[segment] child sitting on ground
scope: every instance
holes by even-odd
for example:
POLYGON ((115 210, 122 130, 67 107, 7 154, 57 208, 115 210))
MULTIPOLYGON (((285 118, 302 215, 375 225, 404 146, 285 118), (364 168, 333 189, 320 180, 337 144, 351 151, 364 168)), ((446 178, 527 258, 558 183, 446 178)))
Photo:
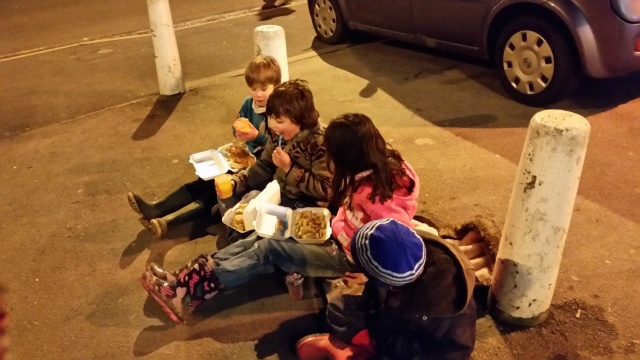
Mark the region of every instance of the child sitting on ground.
MULTIPOLYGON (((213 180, 206 181, 200 178, 181 186, 161 199, 154 202, 148 202, 134 192, 129 192, 127 196, 129 204, 139 217, 140 222, 153 234, 156 239, 161 239, 166 235, 169 225, 176 223, 189 221, 209 212, 215 218, 220 218, 217 203, 216 193, 213 180)), ((266 127, 266 118, 264 112, 267 101, 275 86, 281 82, 281 70, 276 60, 269 56, 257 56, 247 67, 245 71, 245 80, 251 95, 244 100, 238 115, 238 119, 234 122, 233 131, 234 136, 244 141, 251 152, 258 155, 267 142, 268 136, 265 131, 266 127)))
POLYGON ((319 122, 319 114, 315 107, 312 94, 305 81, 296 79, 280 84, 269 98, 267 108, 269 137, 264 151, 256 163, 245 170, 232 176, 233 190, 232 200, 226 198, 218 191, 219 198, 225 201, 225 206, 233 206, 243 195, 252 190, 262 190, 266 184, 274 179, 279 183, 282 194, 282 201, 285 205, 294 201, 302 202, 308 206, 317 206, 328 202, 328 190, 332 175, 326 167, 324 143, 324 127, 319 122))
POLYGON ((327 319, 331 333, 310 335, 301 339, 297 345, 297 356, 303 360, 326 359, 338 360, 387 359, 402 360, 406 359, 437 360, 441 359, 462 360, 470 358, 475 344, 476 318, 475 303, 472 296, 475 280, 474 268, 457 249, 436 236, 427 234, 422 238, 406 226, 392 219, 383 219, 368 223, 356 231, 350 246, 353 259, 366 276, 363 295, 342 295, 332 298, 327 308, 327 319))
MULTIPOLYGON (((241 286, 259 274, 270 273, 278 268, 287 272, 297 272, 305 276, 324 277, 339 277, 353 268, 348 249, 348 244, 356 229, 370 220, 391 216, 408 225, 416 211, 419 185, 418 178, 413 170, 402 158, 399 153, 388 146, 369 118, 361 114, 346 114, 332 121, 325 133, 324 140, 305 146, 307 153, 317 160, 320 168, 326 168, 324 151, 307 152, 313 149, 323 149, 326 143, 326 158, 333 166, 335 173, 332 183, 334 198, 342 204, 332 224, 333 233, 339 235, 340 242, 331 239, 320 245, 304 245, 292 239, 281 240, 261 239, 254 233, 248 237, 238 241, 211 255, 202 255, 179 271, 170 273, 152 263, 141 279, 146 289, 160 304, 175 322, 181 322, 200 304, 222 290, 241 286)), ((305 174, 300 167, 302 161, 299 156, 293 161, 287 160, 288 154, 277 147, 272 151, 273 145, 268 144, 263 157, 264 168, 260 171, 249 168, 246 173, 239 175, 241 187, 253 181, 250 175, 262 173, 267 169, 269 155, 283 178, 297 184, 307 184, 305 174)), ((288 140, 297 130, 286 109, 297 107, 286 104, 296 103, 278 87, 269 100, 267 112, 274 117, 268 122, 277 134, 282 134, 288 140)), ((285 184, 284 189, 291 187, 291 183, 285 184)))
POLYGON ((245 141, 248 148, 256 157, 259 157, 266 144, 268 139, 265 113, 268 99, 270 95, 281 80, 281 71, 276 59, 270 56, 258 56, 249 65, 245 71, 245 81, 250 90, 250 95, 244 100, 239 112, 237 120, 234 122, 233 131, 234 136, 239 139, 245 141))

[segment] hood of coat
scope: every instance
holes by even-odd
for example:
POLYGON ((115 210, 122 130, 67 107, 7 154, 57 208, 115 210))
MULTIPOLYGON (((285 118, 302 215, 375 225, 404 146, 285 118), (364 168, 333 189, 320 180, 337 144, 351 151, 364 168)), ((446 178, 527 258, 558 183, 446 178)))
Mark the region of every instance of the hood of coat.
POLYGON ((475 283, 475 275, 468 261, 452 247, 441 240, 424 238, 427 254, 427 259, 424 272, 418 280, 397 290, 388 292, 385 301, 386 305, 397 307, 401 311, 423 314, 427 316, 449 316, 454 315, 464 310, 472 296, 475 283))

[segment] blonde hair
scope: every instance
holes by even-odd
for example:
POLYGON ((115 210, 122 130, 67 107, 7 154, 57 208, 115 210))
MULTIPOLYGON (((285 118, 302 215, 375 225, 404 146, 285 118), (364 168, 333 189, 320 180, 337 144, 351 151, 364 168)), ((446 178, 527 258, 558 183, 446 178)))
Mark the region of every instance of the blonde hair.
POLYGON ((281 70, 276 58, 269 56, 263 56, 259 55, 254 60, 250 62, 245 71, 245 79, 246 83, 249 87, 253 87, 255 85, 272 85, 277 86, 281 81, 281 70))

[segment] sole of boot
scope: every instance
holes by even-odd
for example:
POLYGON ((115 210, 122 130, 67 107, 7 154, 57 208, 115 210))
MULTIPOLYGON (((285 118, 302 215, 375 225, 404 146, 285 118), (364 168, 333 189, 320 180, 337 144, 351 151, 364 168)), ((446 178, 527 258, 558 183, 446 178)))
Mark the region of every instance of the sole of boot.
POLYGON ((149 222, 149 226, 148 228, 152 233, 155 239, 159 240, 163 239, 166 234, 166 227, 163 227, 163 226, 158 219, 154 219, 149 222))
POLYGON ((132 210, 138 214, 140 218, 144 219, 145 218, 137 204, 133 195, 131 192, 127 194, 127 196, 128 202, 132 210))
POLYGON ((152 231, 151 228, 150 221, 142 217, 141 216, 138 220, 142 226, 146 229, 150 231, 152 231))
POLYGON ((308 351, 301 354, 301 351, 299 349, 307 343, 315 341, 317 337, 322 335, 326 336, 327 334, 318 333, 314 334, 311 334, 304 337, 299 340, 296 344, 296 352, 299 358, 306 360, 314 360, 333 359, 326 351, 319 351, 319 349, 317 353, 311 353, 308 351))
POLYGON ((140 281, 143 287, 152 298, 160 305, 162 309, 170 318, 174 323, 179 324, 183 324, 186 322, 180 318, 171 307, 168 306, 160 296, 160 295, 156 293, 155 289, 148 284, 143 275, 139 277, 140 281))
POLYGON ((171 285, 175 285, 177 276, 177 274, 170 273, 167 271, 163 269, 158 265, 154 263, 153 263, 148 266, 147 267, 147 271, 150 272, 156 277, 166 282, 171 285))
POLYGON ((298 341, 296 344, 296 348, 297 347, 306 343, 314 340, 319 336, 328 335, 325 333, 313 333, 315 334, 310 334, 305 336, 299 340, 298 341))

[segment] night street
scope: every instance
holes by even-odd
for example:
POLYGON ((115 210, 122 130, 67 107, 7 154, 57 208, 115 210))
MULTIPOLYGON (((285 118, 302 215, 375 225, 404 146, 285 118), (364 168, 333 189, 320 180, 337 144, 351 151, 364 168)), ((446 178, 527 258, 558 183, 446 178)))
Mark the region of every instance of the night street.
MULTIPOLYGON (((155 261, 173 270, 199 254, 224 246, 216 240, 223 227, 200 220, 171 229, 167 240, 156 241, 140 224, 126 201, 127 191, 135 191, 153 200, 196 177, 188 155, 231 142, 231 125, 248 91, 242 73, 254 54, 253 29, 264 24, 280 25, 285 29, 290 77, 308 80, 323 122, 348 111, 369 114, 385 137, 414 167, 422 182, 418 213, 441 225, 456 225, 480 214, 503 226, 530 118, 540 110, 517 103, 507 96, 488 63, 371 36, 358 36, 348 44, 328 45, 316 40, 305 0, 296 0, 281 8, 264 9, 262 0, 172 1, 171 10, 187 91, 183 96, 159 97, 154 54, 145 2, 116 1, 104 2, 68 0, 61 2, 4 0, 0 5, 0 108, 1 196, 0 257, 0 282, 8 288, 11 353, 16 359, 295 359, 291 349, 297 337, 321 330, 316 319, 323 300, 310 296, 301 301, 291 301, 279 276, 264 276, 245 287, 221 295, 198 311, 195 324, 175 326, 141 287, 138 278, 148 264, 155 261)), ((635 274, 640 270, 640 169, 638 165, 640 128, 640 74, 608 80, 585 79, 575 95, 548 108, 567 110, 586 117, 592 129, 578 193, 560 267, 549 320, 536 328, 514 331, 495 324, 488 315, 479 320, 475 359, 637 359, 640 348, 640 282, 635 274)))

